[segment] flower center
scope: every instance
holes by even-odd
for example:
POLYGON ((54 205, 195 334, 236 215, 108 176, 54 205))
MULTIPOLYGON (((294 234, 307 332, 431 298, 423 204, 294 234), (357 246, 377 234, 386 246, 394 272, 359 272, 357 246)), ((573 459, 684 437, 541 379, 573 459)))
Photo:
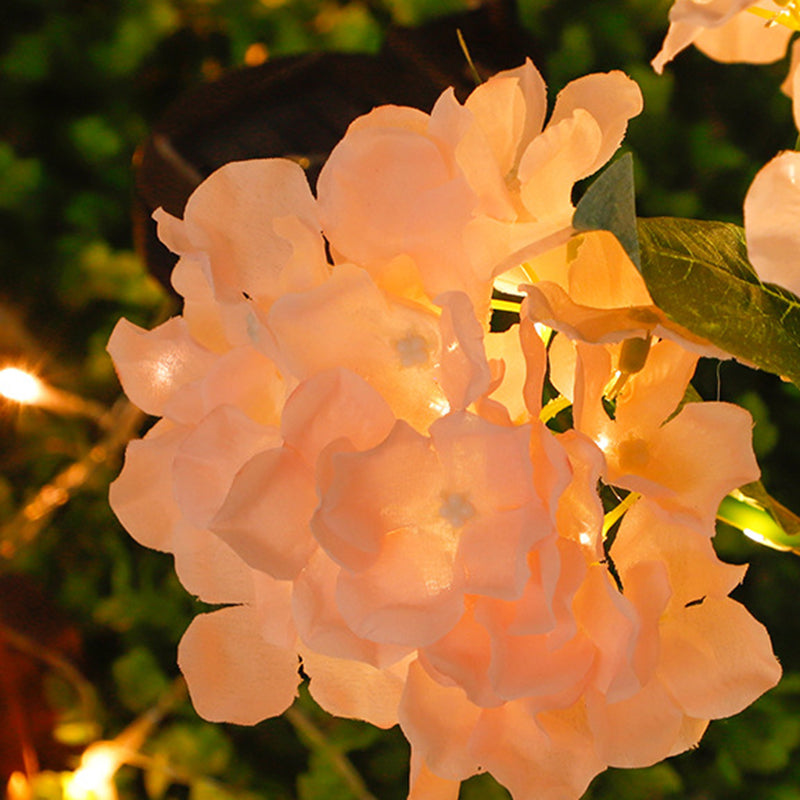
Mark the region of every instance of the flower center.
POLYGON ((474 507, 465 495, 461 493, 448 493, 443 495, 443 501, 439 511, 440 516, 446 520, 455 528, 461 528, 476 512, 474 507))
POLYGON ((428 345, 424 337, 419 334, 410 333, 396 343, 396 348, 402 367, 409 367, 426 363, 429 358, 429 350, 428 345))
POLYGON ((650 457, 648 445, 646 441, 638 437, 631 437, 619 443, 618 450, 618 454, 620 466, 623 470, 630 470, 634 471, 644 468, 647 464, 650 457))

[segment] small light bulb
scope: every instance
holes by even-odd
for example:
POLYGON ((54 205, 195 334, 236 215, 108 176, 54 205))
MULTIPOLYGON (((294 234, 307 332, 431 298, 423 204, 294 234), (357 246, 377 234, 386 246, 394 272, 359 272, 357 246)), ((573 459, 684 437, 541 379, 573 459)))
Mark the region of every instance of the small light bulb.
POLYGON ((41 382, 33 375, 21 369, 13 367, 9 367, 0 370, 0 395, 8 399, 24 404, 37 402, 44 394, 41 382))
POLYGON ((116 800, 117 795, 113 780, 114 775, 124 760, 121 749, 112 742, 98 742, 87 748, 82 757, 79 767, 68 779, 65 787, 64 796, 68 800, 116 800))

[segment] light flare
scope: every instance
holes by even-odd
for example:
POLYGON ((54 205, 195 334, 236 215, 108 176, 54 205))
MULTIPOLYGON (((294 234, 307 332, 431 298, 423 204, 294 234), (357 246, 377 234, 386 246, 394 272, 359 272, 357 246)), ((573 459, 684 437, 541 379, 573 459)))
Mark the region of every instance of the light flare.
POLYGON ((64 800, 116 800, 117 795, 113 777, 126 758, 123 748, 113 742, 107 741, 100 741, 88 747, 82 757, 78 769, 66 778, 64 788, 64 800))
POLYGON ((45 392, 42 382, 34 375, 24 370, 14 367, 8 367, 0 370, 0 394, 7 399, 23 404, 35 404, 43 399, 45 392))

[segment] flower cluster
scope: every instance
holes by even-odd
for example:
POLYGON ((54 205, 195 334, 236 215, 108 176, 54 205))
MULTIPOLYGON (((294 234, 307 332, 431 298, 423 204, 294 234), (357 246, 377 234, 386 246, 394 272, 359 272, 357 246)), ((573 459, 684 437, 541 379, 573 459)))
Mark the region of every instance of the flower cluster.
POLYGON ((777 682, 780 672, 765 631, 728 593, 742 580, 744 568, 720 563, 711 544, 717 507, 728 491, 757 477, 747 412, 725 403, 682 403, 702 344, 669 323, 654 305, 634 265, 611 233, 573 231, 571 188, 609 161, 642 101, 637 85, 619 72, 586 76, 563 89, 546 124, 546 87, 530 62, 478 86, 463 105, 445 91, 429 115, 407 107, 382 107, 354 121, 321 173, 315 200, 298 165, 279 159, 231 163, 210 176, 191 196, 182 220, 157 211, 160 237, 180 257, 172 281, 184 300, 183 314, 148 332, 122 319, 108 344, 122 383, 132 402, 161 420, 128 448, 123 470, 111 489, 111 505, 131 535, 144 545, 174 554, 176 570, 187 590, 222 608, 195 618, 181 642, 178 658, 200 715, 247 725, 283 712, 293 701, 303 671, 317 702, 331 713, 388 727, 399 723, 412 746, 410 798, 456 798, 461 780, 487 769, 519 799, 574 800, 605 766, 644 766, 697 744, 709 720, 736 713, 777 682), (494 284, 520 291, 519 321, 503 332, 489 332, 494 284))

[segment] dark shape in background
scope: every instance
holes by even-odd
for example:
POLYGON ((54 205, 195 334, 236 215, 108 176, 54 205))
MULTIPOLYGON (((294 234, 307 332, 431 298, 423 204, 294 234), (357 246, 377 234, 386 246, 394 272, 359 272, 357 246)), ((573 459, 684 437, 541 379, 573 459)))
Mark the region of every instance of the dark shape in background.
POLYGON ((154 275, 167 287, 176 258, 157 239, 151 213, 160 206, 175 216, 181 216, 187 199, 198 183, 217 168, 231 161, 269 157, 289 157, 305 166, 312 188, 329 152, 342 137, 352 120, 383 104, 407 105, 429 110, 442 92, 452 85, 462 101, 476 84, 456 35, 460 29, 479 74, 485 78, 498 71, 520 65, 527 56, 535 59, 535 42, 519 24, 514 0, 494 0, 471 12, 442 18, 418 28, 390 28, 380 55, 323 53, 277 59, 256 67, 236 69, 185 94, 170 107, 138 151, 135 160, 134 230, 136 245, 154 275))

